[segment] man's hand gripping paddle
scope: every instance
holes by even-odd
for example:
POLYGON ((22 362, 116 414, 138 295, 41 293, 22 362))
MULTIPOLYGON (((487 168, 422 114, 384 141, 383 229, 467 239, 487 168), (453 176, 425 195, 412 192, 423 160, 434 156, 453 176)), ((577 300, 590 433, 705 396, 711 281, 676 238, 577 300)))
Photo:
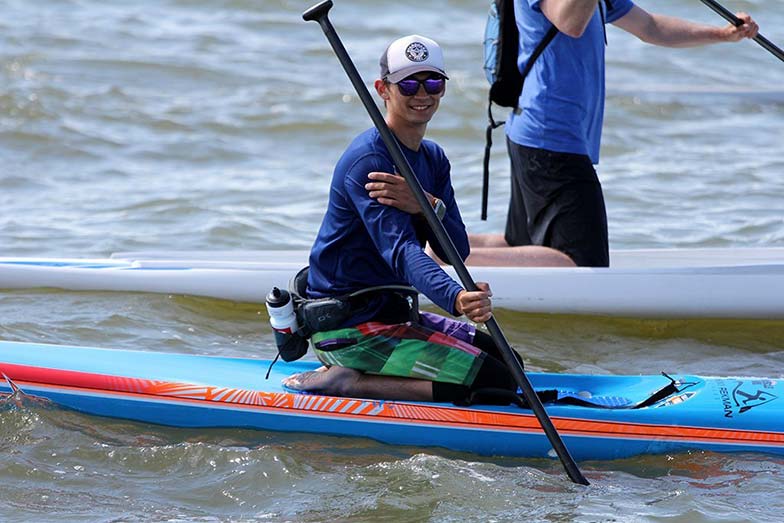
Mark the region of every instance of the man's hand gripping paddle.
MULTIPOLYGON (((329 19, 327 14, 333 5, 332 0, 326 0, 303 12, 303 20, 318 22, 371 118, 401 174, 406 180, 418 202, 429 225, 446 254, 449 262, 455 269, 464 288, 470 292, 478 289, 445 229, 431 207, 425 193, 395 138, 377 107, 329 19)), ((505 337, 495 319, 492 317, 485 323, 505 362, 538 420, 564 467, 569 477, 573 482, 584 485, 589 484, 570 455, 527 377, 521 364, 515 356, 505 337)))
MULTIPOLYGON (((732 24, 738 27, 745 23, 737 17, 730 11, 715 0, 701 0, 704 4, 713 10, 732 24)), ((752 39, 775 56, 784 62, 784 51, 759 33, 752 39)))

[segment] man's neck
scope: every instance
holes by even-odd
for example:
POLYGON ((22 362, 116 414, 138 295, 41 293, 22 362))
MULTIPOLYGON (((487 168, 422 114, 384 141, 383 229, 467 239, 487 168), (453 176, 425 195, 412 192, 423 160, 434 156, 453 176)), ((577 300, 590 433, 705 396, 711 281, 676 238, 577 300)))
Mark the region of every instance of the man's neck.
POLYGON ((427 129, 427 124, 410 125, 408 124, 388 120, 387 123, 390 129, 401 144, 414 151, 418 151, 427 129))

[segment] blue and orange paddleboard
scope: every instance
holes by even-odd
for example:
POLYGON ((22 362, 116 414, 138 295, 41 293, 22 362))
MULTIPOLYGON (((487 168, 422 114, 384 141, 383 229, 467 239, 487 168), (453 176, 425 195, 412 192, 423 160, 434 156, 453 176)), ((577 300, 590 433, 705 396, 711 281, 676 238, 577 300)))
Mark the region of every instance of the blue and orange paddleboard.
MULTIPOLYGON (((369 400, 293 393, 282 388, 281 379, 293 373, 314 369, 316 362, 277 363, 265 380, 270 361, 262 360, 92 348, 0 341, 0 395, 23 394, 48 400, 61 407, 93 415, 119 418, 176 427, 200 427, 243 428, 372 438, 390 444, 440 447, 486 455, 541 457, 553 456, 550 445, 531 411, 514 405, 461 407, 449 404, 369 400)), ((531 382, 536 390, 556 390, 561 400, 544 405, 571 454, 578 460, 622 458, 645 453, 666 453, 696 450, 784 454, 784 385, 780 380, 754 377, 703 377, 688 375, 613 376, 528 373, 531 382)))

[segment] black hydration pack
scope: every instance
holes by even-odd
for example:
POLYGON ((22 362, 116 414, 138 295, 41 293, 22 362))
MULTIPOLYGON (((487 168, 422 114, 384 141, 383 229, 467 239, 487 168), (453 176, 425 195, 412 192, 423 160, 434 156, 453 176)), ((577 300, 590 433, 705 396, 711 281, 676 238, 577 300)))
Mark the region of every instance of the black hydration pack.
POLYGON ((525 78, 532 68, 535 62, 559 31, 556 27, 552 26, 530 57, 523 72, 519 71, 517 63, 519 55, 519 33, 515 18, 514 0, 491 0, 484 38, 484 68, 487 79, 490 84, 488 106, 488 125, 486 131, 486 143, 483 164, 482 220, 487 220, 487 205, 489 185, 489 163, 492 144, 492 131, 505 123, 504 121, 497 122, 492 115, 492 104, 517 109, 525 78))

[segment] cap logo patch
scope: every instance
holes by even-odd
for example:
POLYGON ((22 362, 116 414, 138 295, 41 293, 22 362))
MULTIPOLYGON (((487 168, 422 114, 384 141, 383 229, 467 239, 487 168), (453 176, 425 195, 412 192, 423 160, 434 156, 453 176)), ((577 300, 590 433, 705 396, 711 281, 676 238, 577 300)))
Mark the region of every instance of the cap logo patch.
POLYGON ((429 51, 425 45, 419 42, 414 42, 409 44, 405 51, 406 56, 410 61, 415 62, 422 62, 428 59, 429 55, 429 51))

